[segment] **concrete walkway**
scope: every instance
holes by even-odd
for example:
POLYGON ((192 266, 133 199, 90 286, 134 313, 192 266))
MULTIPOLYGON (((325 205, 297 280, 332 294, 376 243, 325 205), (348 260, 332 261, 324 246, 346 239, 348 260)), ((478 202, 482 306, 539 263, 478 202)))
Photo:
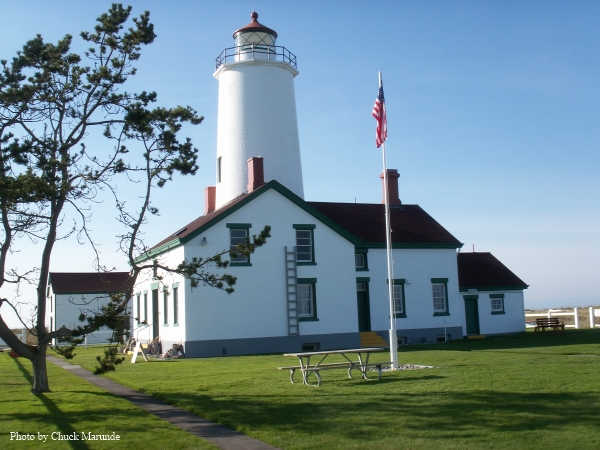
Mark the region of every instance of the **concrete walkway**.
POLYGON ((123 386, 109 379, 95 375, 91 372, 78 366, 72 365, 64 360, 47 355, 48 360, 95 385, 113 394, 128 400, 135 405, 176 426, 219 447, 224 450, 264 450, 275 449, 275 447, 223 426, 209 421, 184 410, 165 403, 153 397, 123 386))

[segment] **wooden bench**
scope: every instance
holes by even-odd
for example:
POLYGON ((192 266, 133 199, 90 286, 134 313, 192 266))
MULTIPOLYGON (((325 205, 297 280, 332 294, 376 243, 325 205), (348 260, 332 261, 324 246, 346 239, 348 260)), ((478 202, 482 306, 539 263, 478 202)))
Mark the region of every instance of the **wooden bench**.
POLYGON ((554 332, 558 332, 560 328, 564 333, 565 329, 564 322, 560 322, 558 318, 551 317, 547 318, 540 318, 536 319, 536 324, 533 332, 537 332, 540 330, 544 333, 548 327, 548 329, 553 329, 554 332))
POLYGON ((296 370, 300 370, 307 373, 307 378, 310 373, 314 373, 317 378, 317 386, 321 385, 322 377, 321 379, 320 371, 324 370, 341 369, 347 369, 349 378, 352 378, 352 370, 359 370, 363 378, 367 379, 366 374, 367 370, 372 370, 378 372, 378 380, 382 380, 382 366, 391 365, 391 362, 382 362, 363 364, 351 362, 337 362, 335 363, 328 363, 305 367, 299 366, 286 366, 278 367, 278 370, 290 370, 290 381, 295 384, 294 375, 296 370))

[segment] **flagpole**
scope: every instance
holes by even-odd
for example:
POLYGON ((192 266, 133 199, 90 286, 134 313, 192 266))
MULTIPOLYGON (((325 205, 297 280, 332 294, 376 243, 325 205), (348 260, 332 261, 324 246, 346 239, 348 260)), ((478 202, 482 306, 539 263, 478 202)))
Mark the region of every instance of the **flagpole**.
MULTIPOLYGON (((389 193, 386 152, 386 145, 384 139, 382 145, 383 168, 384 174, 384 195, 385 209, 386 231, 386 248, 387 260, 388 282, 388 289, 390 316, 390 323, 389 338, 390 348, 391 366, 392 370, 397 370, 398 366, 397 353, 397 339, 395 315, 394 300, 393 295, 394 285, 391 235, 390 216, 389 193)), ((382 75, 379 71, 379 86, 382 87, 382 75)))

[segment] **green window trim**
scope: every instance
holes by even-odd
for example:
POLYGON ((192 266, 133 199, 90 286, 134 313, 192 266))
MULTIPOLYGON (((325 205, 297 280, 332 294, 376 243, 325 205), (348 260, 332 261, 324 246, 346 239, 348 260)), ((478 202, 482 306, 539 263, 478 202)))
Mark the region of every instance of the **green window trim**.
POLYGON ((252 263, 248 262, 230 262, 229 266, 232 267, 239 267, 252 266, 252 263))
POLYGON ((317 283, 317 278, 297 278, 297 284, 313 284, 317 283))
MULTIPOLYGON (((405 296, 405 290, 404 286, 406 282, 407 281, 403 278, 401 279, 393 279, 393 285, 396 286, 400 286, 401 292, 401 300, 402 312, 395 312, 394 315, 395 318, 405 318, 407 317, 406 313, 405 296)), ((389 285, 389 279, 386 279, 386 284, 389 285)))
POLYGON ((151 290, 155 290, 159 288, 159 282, 153 282, 151 285, 151 290))
POLYGON ((459 292, 468 292, 469 289, 475 289, 480 292, 485 291, 485 292, 492 291, 522 291, 528 288, 530 285, 523 285, 517 286, 519 285, 510 286, 507 285, 503 286, 474 286, 460 287, 459 292))
POLYGON ((479 295, 463 295, 463 298, 466 300, 477 300, 479 299, 479 295))
POLYGON ((252 224, 248 223, 226 223, 226 228, 243 229, 248 229, 252 228, 252 224))
POLYGON ((505 294, 489 294, 490 298, 504 298, 505 296, 505 294))
POLYGON ((448 312, 435 312, 434 311, 433 316, 450 316, 450 313, 448 312))
POLYGON ((369 283, 370 281, 370 277, 356 277, 356 283, 369 283))
POLYGON ((293 229, 302 230, 314 230, 316 227, 316 225, 312 224, 293 224, 293 229))
POLYGON ((448 278, 431 278, 431 283, 448 283, 448 278))
POLYGON ((491 315, 501 315, 506 314, 505 311, 493 311, 492 310, 491 315))

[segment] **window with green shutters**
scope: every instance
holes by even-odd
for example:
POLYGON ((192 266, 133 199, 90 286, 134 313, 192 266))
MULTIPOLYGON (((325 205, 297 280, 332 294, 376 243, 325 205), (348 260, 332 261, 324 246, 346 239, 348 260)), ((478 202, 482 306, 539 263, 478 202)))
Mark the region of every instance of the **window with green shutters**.
POLYGON ((434 315, 449 315, 448 301, 447 286, 448 278, 431 278, 432 286, 433 308, 434 315))

